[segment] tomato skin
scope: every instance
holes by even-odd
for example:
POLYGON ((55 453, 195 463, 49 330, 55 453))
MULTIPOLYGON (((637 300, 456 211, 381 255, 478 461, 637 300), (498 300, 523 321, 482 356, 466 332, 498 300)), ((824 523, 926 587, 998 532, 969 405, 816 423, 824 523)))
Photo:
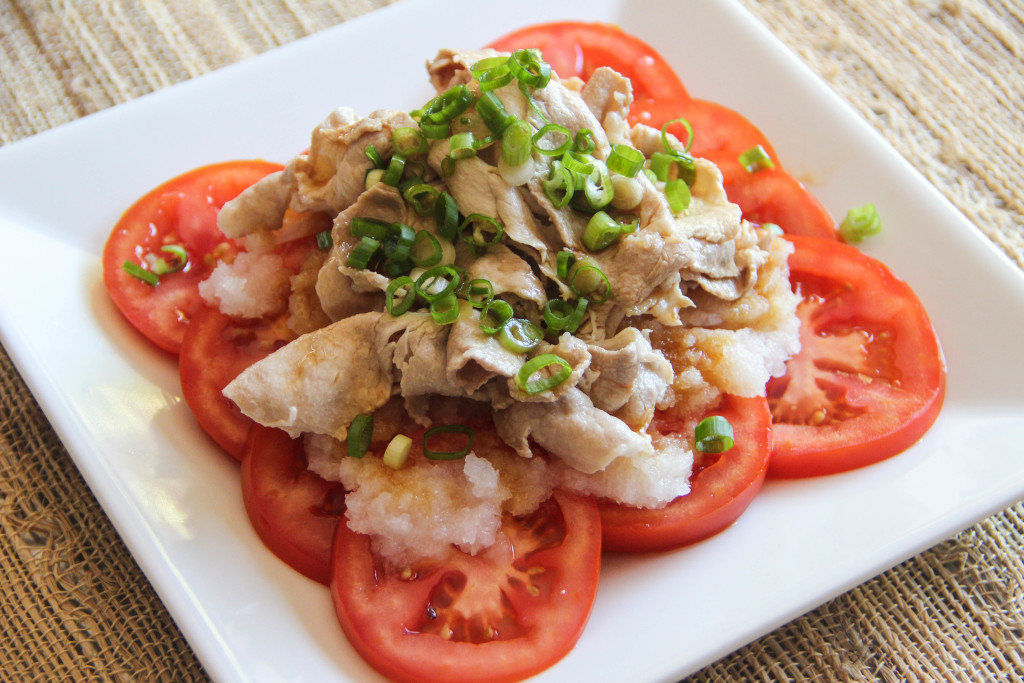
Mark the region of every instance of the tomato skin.
POLYGON ((292 440, 284 431, 256 424, 252 429, 246 444, 241 467, 241 484, 246 511, 255 530, 265 545, 281 560, 304 575, 327 586, 331 579, 331 554, 335 530, 344 511, 344 490, 341 484, 327 481, 308 469, 301 439, 292 440))
MULTIPOLYGON (((697 453, 691 492, 660 509, 644 509, 631 507, 605 500, 599 501, 602 524, 602 543, 605 550, 621 552, 649 552, 671 550, 691 544, 715 535, 729 526, 743 513, 760 490, 767 474, 772 441, 771 416, 765 398, 747 398, 725 395, 721 404, 700 417, 716 414, 726 417, 734 428, 735 442, 734 448, 715 457, 697 453), (711 464, 697 473, 701 459, 711 464)), ((678 424, 678 430, 691 432, 698 420, 692 419, 678 424)))
POLYGON ((216 217, 221 207, 259 179, 284 167, 279 164, 262 161, 230 161, 198 168, 165 182, 142 197, 127 210, 114 227, 105 245, 102 259, 104 283, 114 303, 131 325, 157 347, 171 353, 177 353, 191 314, 199 304, 198 283, 209 275, 219 259, 233 255, 239 248, 217 229, 216 217), (160 247, 170 244, 183 245, 189 256, 189 264, 181 271, 164 275, 156 287, 145 283, 123 271, 125 260, 138 264, 146 253, 161 254, 160 247))
POLYGON ((769 381, 768 395, 773 414, 775 443, 768 476, 784 478, 826 475, 869 465, 900 453, 921 438, 937 418, 944 399, 947 369, 938 339, 925 310, 910 287, 882 263, 843 243, 806 237, 787 237, 797 247, 790 259, 791 280, 806 297, 798 310, 802 321, 800 353, 788 362, 786 376, 769 381), (839 344, 843 357, 830 355, 830 348, 839 344), (852 342, 856 353, 848 353, 852 342))
POLYGON ((538 48, 555 73, 564 78, 575 76, 588 80, 598 66, 607 66, 632 80, 634 100, 630 111, 631 117, 639 116, 662 101, 676 101, 688 99, 689 95, 673 68, 650 46, 616 26, 608 24, 565 21, 534 25, 514 32, 493 42, 488 46, 500 51, 509 52, 522 48, 538 48))
POLYGON ((373 559, 369 537, 352 532, 344 523, 337 525, 331 590, 339 621, 350 643, 373 668, 390 679, 403 682, 461 682, 495 683, 520 680, 540 672, 557 662, 575 645, 586 623, 596 591, 600 566, 600 517, 594 501, 557 490, 534 519, 532 515, 523 520, 506 517, 504 528, 514 536, 534 533, 534 524, 542 534, 553 519, 566 530, 561 541, 528 553, 515 552, 516 564, 523 563, 513 571, 521 580, 518 587, 512 582, 503 584, 500 596, 506 601, 504 609, 511 612, 510 629, 522 631, 511 638, 483 642, 466 642, 423 631, 418 625, 440 584, 455 574, 466 573, 472 586, 476 579, 486 580, 496 571, 514 573, 508 564, 510 557, 499 549, 486 551, 476 558, 457 551, 439 566, 414 567, 412 580, 402 578, 373 559), (534 567, 543 568, 537 573, 552 582, 535 597, 521 586, 530 580, 524 571, 534 567))
POLYGON ((246 368, 270 354, 296 336, 286 326, 287 312, 269 319, 245 320, 234 319, 209 306, 199 306, 194 312, 183 339, 179 355, 179 374, 183 396, 200 426, 222 449, 237 460, 241 460, 247 436, 254 422, 240 411, 234 403, 222 394, 224 387, 246 368), (216 363, 211 363, 210 358, 217 358, 216 363))

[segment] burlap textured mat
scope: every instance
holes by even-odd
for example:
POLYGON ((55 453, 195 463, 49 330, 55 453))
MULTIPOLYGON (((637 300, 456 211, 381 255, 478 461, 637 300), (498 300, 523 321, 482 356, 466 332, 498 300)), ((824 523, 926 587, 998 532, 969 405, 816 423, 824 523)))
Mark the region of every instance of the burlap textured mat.
MULTIPOLYGON (((986 0, 916 0, 895 6, 863 0, 746 0, 750 9, 850 103, 990 238, 1024 268, 1024 13, 1024 5, 986 0)), ((202 668, 100 509, 5 353, 0 353, 0 681, 205 681, 202 668)), ((1018 504, 827 604, 694 675, 690 681, 1019 681, 1024 675, 1024 506, 1018 504)), ((10 142, 283 44, 385 4, 382 0, 295 2, 291 0, 160 0, 2 1, 0 8, 0 144, 10 142)))

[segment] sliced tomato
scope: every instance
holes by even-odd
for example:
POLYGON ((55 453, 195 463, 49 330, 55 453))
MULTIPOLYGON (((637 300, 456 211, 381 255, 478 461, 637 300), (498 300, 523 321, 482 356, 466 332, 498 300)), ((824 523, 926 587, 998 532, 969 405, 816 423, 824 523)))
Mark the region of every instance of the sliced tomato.
POLYGON ((295 337, 286 324, 287 312, 269 319, 248 320, 232 318, 209 306, 200 306, 194 310, 183 340, 179 355, 179 372, 183 396, 202 428, 229 454, 241 460, 247 435, 254 422, 242 413, 234 403, 222 394, 224 387, 246 368, 270 354, 295 337))
POLYGON ((335 530, 344 512, 344 490, 341 484, 327 481, 308 469, 301 439, 294 440, 281 430, 254 425, 247 442, 241 468, 241 481, 244 504, 251 523, 264 544, 280 559, 309 578, 327 585, 331 579, 331 554, 335 530))
POLYGON ((166 182, 140 198, 120 219, 111 232, 103 252, 103 272, 105 285, 116 306, 133 326, 156 346, 172 353, 177 353, 192 313, 199 304, 197 283, 206 278, 220 259, 232 256, 238 247, 217 229, 217 214, 222 206, 264 176, 281 169, 282 165, 261 161, 231 161, 198 168, 166 182), (127 261, 148 269, 147 258, 169 256, 160 249, 171 244, 183 247, 188 256, 187 265, 180 271, 163 275, 155 287, 125 272, 123 266, 127 261))
POLYGON ((351 644, 372 667, 395 681, 491 682, 520 680, 543 670, 560 660, 576 643, 588 618, 597 588, 600 560, 600 518, 594 501, 558 491, 532 515, 502 520, 503 541, 474 557, 454 550, 446 560, 399 569, 386 568, 371 552, 369 537, 352 532, 344 522, 337 527, 331 589, 339 621, 351 644))
POLYGON ((570 21, 541 24, 525 28, 498 39, 489 45, 496 50, 508 52, 523 48, 537 48, 559 76, 563 78, 575 76, 588 80, 597 67, 608 66, 630 79, 633 87, 634 102, 630 111, 631 118, 642 116, 659 101, 676 101, 688 98, 686 90, 673 69, 652 47, 614 25, 570 21))
POLYGON ((661 411, 655 418, 653 429, 657 434, 682 433, 692 437, 696 424, 711 414, 724 416, 734 428, 734 448, 719 454, 696 453, 691 483, 691 492, 660 509, 639 509, 604 500, 599 502, 602 524, 603 546, 605 550, 625 552, 647 552, 674 549, 705 539, 727 528, 744 512, 761 488, 766 476, 772 440, 771 417, 764 398, 744 398, 726 395, 718 406, 704 414, 683 416, 661 411))
POLYGON ((774 425, 774 447, 769 473, 773 477, 802 477, 835 473, 874 463, 900 453, 919 439, 935 421, 943 402, 947 372, 939 341, 923 307, 909 285, 894 275, 885 265, 850 246, 834 241, 803 237, 789 237, 797 249, 790 259, 791 280, 804 299, 797 310, 801 321, 801 352, 788 362, 785 377, 773 379, 767 387, 774 425))

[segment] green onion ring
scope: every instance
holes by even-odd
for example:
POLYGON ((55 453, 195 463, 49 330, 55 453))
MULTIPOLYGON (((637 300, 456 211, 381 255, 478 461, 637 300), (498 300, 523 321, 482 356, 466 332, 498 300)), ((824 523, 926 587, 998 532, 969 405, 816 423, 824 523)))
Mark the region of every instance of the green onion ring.
POLYGON ((593 131, 587 128, 582 128, 575 134, 573 141, 573 146, 576 151, 583 154, 591 154, 596 147, 593 131))
POLYGON ((405 159, 396 153, 391 158, 382 180, 385 184, 396 187, 400 184, 404 170, 405 164, 405 159))
POLYGON ((412 227, 400 222, 395 222, 390 225, 387 235, 383 243, 384 255, 388 258, 394 261, 408 261, 410 257, 410 251, 415 240, 416 232, 412 227))
POLYGON ((575 192, 575 181, 571 172, 559 160, 555 160, 551 165, 548 178, 542 181, 542 189, 546 197, 556 209, 561 209, 570 203, 575 192))
POLYGON ((664 123, 661 128, 661 139, 664 149, 669 152, 675 151, 673 147, 669 144, 667 137, 667 130, 669 126, 675 123, 680 123, 686 128, 688 137, 683 151, 688 153, 692 146, 694 137, 694 132, 690 123, 684 118, 677 118, 664 123))
POLYGON ((448 240, 453 242, 456 238, 459 231, 459 213, 456 201, 448 192, 442 191, 435 202, 434 209, 435 219, 439 233, 448 240))
POLYGON ((438 238, 426 230, 419 230, 416 234, 413 244, 410 250, 409 258, 415 266, 427 268, 439 264, 443 256, 443 250, 438 238))
POLYGON ((576 261, 576 257, 574 253, 568 250, 561 250, 556 257, 556 273, 558 278, 564 281, 567 281, 570 269, 576 261))
POLYGON ((739 163, 746 169, 748 173, 754 173, 761 170, 765 170, 774 168, 774 163, 762 145, 759 144, 742 152, 738 157, 739 163))
POLYGON ((415 284, 410 276, 407 275, 396 278, 390 282, 385 292, 386 296, 385 302, 388 313, 395 317, 399 316, 409 311, 414 303, 416 298, 415 293, 415 284), (399 300, 399 290, 406 288, 406 290, 399 300))
POLYGON ((396 154, 406 158, 424 154, 429 150, 429 146, 422 132, 413 127, 403 126, 395 129, 392 133, 392 146, 396 154))
POLYGON ((333 245, 332 229, 328 229, 316 234, 317 245, 319 250, 324 251, 330 249, 333 245))
POLYGON ((369 449, 372 440, 373 428, 373 419, 371 415, 361 413, 356 415, 349 427, 347 438, 347 453, 349 457, 358 458, 362 458, 369 449))
POLYGON ((461 283, 461 276, 459 272, 454 266, 440 265, 428 269, 419 276, 415 283, 416 293, 429 303, 453 293, 457 291, 461 283), (441 281, 446 281, 445 286, 438 292, 428 291, 441 281))
POLYGON ((350 220, 349 230, 352 235, 356 237, 370 237, 381 242, 385 239, 390 226, 390 224, 380 220, 370 218, 354 217, 350 220))
POLYGON ((546 156, 561 156, 571 149, 573 143, 573 139, 570 132, 566 127, 552 123, 547 123, 538 130, 533 136, 531 141, 535 150, 546 156), (555 134, 565 136, 563 142, 556 147, 551 148, 542 146, 540 143, 546 139, 550 134, 555 134))
POLYGON ((484 278, 476 278, 467 282, 466 291, 466 300, 475 308, 482 308, 494 297, 494 291, 492 283, 488 280, 484 278))
POLYGON ((505 349, 514 353, 525 353, 537 347, 543 339, 543 332, 540 327, 528 320, 517 318, 511 318, 500 328, 497 334, 499 342, 505 349))
POLYGON ((534 88, 544 88, 550 80, 551 74, 551 66, 542 59, 540 51, 535 49, 520 49, 512 53, 508 60, 508 64, 511 71, 521 84, 534 88))
POLYGON ((531 140, 533 132, 532 126, 525 120, 517 119, 506 128, 502 136, 502 160, 509 166, 516 167, 521 165, 529 159, 532 151, 531 140))
POLYGON ((607 213, 603 211, 597 211, 589 220, 582 236, 582 242, 587 249, 593 252, 602 250, 612 245, 619 239, 621 232, 621 225, 607 213))
POLYGON ((458 234, 462 241, 474 248, 485 248, 499 243, 504 233, 504 228, 496 219, 483 214, 474 213, 468 215, 458 229, 458 234), (478 239, 488 227, 494 234, 490 239, 482 240, 478 239), (467 228, 473 229, 471 234, 467 234, 467 228))
POLYGON ((860 242, 865 238, 879 233, 882 229, 882 223, 874 203, 868 203, 860 207, 850 209, 839 226, 840 235, 844 241, 851 243, 860 242))
POLYGON ((476 99, 465 84, 459 84, 436 97, 424 108, 421 121, 426 120, 438 124, 447 124, 471 107, 476 99))
POLYGON ((364 154, 371 162, 375 168, 384 168, 385 164, 378 150, 371 144, 364 149, 364 154))
POLYGON ((563 332, 575 333, 581 324, 589 301, 584 298, 578 299, 575 306, 560 298, 547 300, 543 309, 543 319, 548 329, 554 332, 563 332))
POLYGON ((607 277, 591 259, 583 259, 575 264, 570 270, 568 284, 570 288, 577 296, 585 298, 596 304, 604 303, 611 295, 611 285, 607 277), (599 291, 603 286, 603 296, 595 297, 593 293, 599 291))
POLYGON ((496 334, 507 321, 513 317, 513 311, 511 305, 507 302, 501 299, 492 298, 482 308, 480 314, 480 321, 481 331, 489 335, 496 334))
POLYGON ((453 460, 465 457, 471 451, 475 436, 475 432, 470 426, 456 424, 454 425, 439 425, 431 428, 426 431, 423 438, 423 452, 425 457, 432 460, 453 460), (435 450, 430 447, 428 442, 434 437, 446 434, 459 434, 466 437, 466 443, 464 447, 453 450, 435 450))
POLYGON ((480 117, 491 132, 496 135, 501 135, 508 126, 518 118, 508 112, 499 98, 491 92, 483 92, 476 103, 476 110, 480 117))
POLYGON ((600 209, 609 205, 614 197, 614 191, 609 170, 602 161, 594 160, 594 169, 586 178, 584 182, 584 194, 591 209, 600 209))
POLYGON ((532 395, 551 389, 561 384, 572 375, 572 368, 568 362, 554 354, 548 353, 538 355, 524 363, 516 375, 516 382, 520 389, 526 393, 532 395), (531 378, 538 373, 556 367, 554 374, 543 375, 535 380, 531 378))
POLYGON ((640 151, 633 147, 620 143, 612 146, 611 151, 606 163, 610 171, 614 172, 629 178, 633 178, 643 167, 645 159, 643 155, 640 151))
POLYGON ((686 210, 689 206, 691 199, 691 194, 689 188, 681 178, 677 178, 666 182, 664 192, 670 209, 673 214, 679 214, 686 210))
POLYGON ((703 453, 722 453, 734 447, 734 433, 731 425, 725 417, 714 415, 704 419, 695 427, 695 449, 703 453))
POLYGON ((438 297, 430 301, 430 314, 435 323, 439 325, 445 325, 453 323, 458 319, 460 312, 459 300, 453 292, 445 295, 438 297))
POLYGON ((166 259, 158 258, 152 270, 157 276, 161 276, 183 270, 188 265, 189 261, 188 255, 184 247, 178 244, 161 245, 160 251, 171 254, 175 257, 173 265, 168 263, 166 259))

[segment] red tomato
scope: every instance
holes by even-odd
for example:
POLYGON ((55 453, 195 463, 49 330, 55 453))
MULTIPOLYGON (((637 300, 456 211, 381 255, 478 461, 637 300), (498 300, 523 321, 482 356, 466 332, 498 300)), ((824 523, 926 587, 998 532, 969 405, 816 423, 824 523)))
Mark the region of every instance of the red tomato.
POLYGON ((608 66, 632 80, 634 100, 630 116, 641 116, 659 101, 676 101, 688 99, 687 92, 673 69, 652 47, 612 25, 596 23, 570 22, 557 22, 527 27, 490 43, 490 47, 500 51, 510 52, 522 48, 538 48, 555 73, 564 78, 575 76, 588 80, 597 67, 608 66))
POLYGON ((712 414, 724 416, 734 428, 734 448, 719 454, 696 453, 690 493, 677 499, 663 509, 641 509, 604 501, 599 502, 602 524, 603 546, 605 550, 628 552, 644 552, 674 549, 702 540, 720 532, 730 525, 744 512, 761 488, 767 472, 772 439, 771 419, 766 400, 762 398, 744 398, 726 395, 720 405, 704 415, 677 417, 663 411, 655 418, 654 429, 663 434, 671 432, 692 435, 699 420, 712 414))
POLYGON ((519 680, 542 671, 562 658, 578 640, 589 614, 597 588, 600 560, 600 518, 594 501, 558 491, 534 513, 521 518, 506 517, 501 528, 508 539, 474 557, 454 550, 446 560, 414 566, 403 571, 386 567, 371 554, 369 537, 354 533, 344 524, 339 524, 335 541, 331 589, 339 621, 351 644, 367 662, 385 676, 398 681, 490 682, 519 680))
POLYGON ((247 435, 254 422, 242 413, 234 403, 222 394, 224 387, 246 368, 270 354, 296 336, 286 326, 287 312, 271 319, 243 320, 225 316, 217 309, 207 306, 200 306, 194 311, 184 336, 179 355, 179 370, 183 396, 202 428, 228 453, 237 459, 241 459, 247 435))
POLYGON ((244 504, 252 525, 263 542, 274 554, 290 566, 310 578, 327 585, 331 578, 331 553, 335 529, 344 511, 344 490, 341 484, 326 481, 308 469, 301 440, 294 440, 281 430, 255 425, 246 444, 241 470, 241 480, 244 504))
POLYGON ((103 252, 104 282, 115 304, 132 325, 157 347, 177 354, 190 317, 199 302, 196 284, 208 276, 219 260, 237 251, 236 245, 219 231, 215 218, 221 207, 259 179, 281 169, 282 165, 261 161, 232 161, 201 167, 166 182, 139 199, 119 220, 108 239, 103 252), (169 257, 160 247, 180 244, 189 256, 185 269, 164 275, 156 286, 147 284, 126 272, 122 267, 126 260, 145 267, 147 256, 169 257))
POLYGON ((841 242, 803 237, 790 237, 797 249, 790 259, 791 280, 805 298, 797 310, 801 320, 801 352, 788 363, 786 376, 769 381, 768 396, 774 423, 774 447, 769 473, 773 477, 799 477, 829 474, 868 465, 901 452, 917 441, 934 422, 942 406, 946 379, 945 362, 936 335, 924 309, 910 287, 883 264, 841 242))

